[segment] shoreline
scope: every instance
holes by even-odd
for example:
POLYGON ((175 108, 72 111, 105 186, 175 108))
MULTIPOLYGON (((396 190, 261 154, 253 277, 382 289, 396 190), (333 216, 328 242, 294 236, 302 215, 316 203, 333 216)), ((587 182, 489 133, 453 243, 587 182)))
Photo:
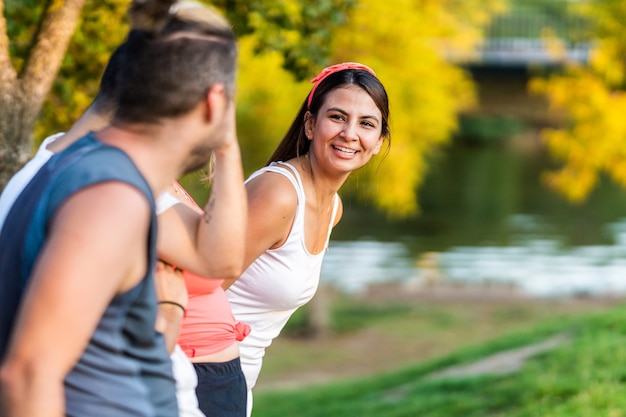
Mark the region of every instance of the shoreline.
POLYGON ((321 300, 315 301, 330 306, 346 302, 382 312, 379 318, 373 317, 368 325, 352 331, 331 333, 318 337, 279 336, 267 350, 263 369, 255 391, 283 390, 376 375, 444 356, 464 347, 483 343, 510 333, 521 331, 558 316, 572 316, 605 310, 626 301, 626 297, 620 296, 590 297, 586 296, 547 298, 530 297, 511 288, 475 286, 450 286, 441 284, 410 292, 400 283, 371 284, 364 293, 347 296, 328 286, 320 287, 321 300), (402 305, 402 313, 385 317, 384 310, 402 305))

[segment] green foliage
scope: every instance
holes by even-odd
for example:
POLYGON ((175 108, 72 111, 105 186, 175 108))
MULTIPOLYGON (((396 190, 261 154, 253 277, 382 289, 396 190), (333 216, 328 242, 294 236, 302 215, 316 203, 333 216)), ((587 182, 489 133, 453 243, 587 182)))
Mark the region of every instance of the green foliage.
POLYGON ((98 2, 87 1, 83 9, 81 20, 73 36, 50 94, 44 106, 40 120, 35 129, 35 137, 40 140, 51 133, 67 130, 70 125, 85 111, 98 91, 98 82, 110 55, 117 46, 123 42, 128 30, 128 26, 125 15, 128 5, 128 0, 102 0, 98 2))
MULTIPOLYGON (((46 136, 52 133, 65 130, 77 119, 88 106, 98 90, 98 81, 110 54, 126 35, 128 27, 125 20, 125 13, 129 3, 128 0, 103 0, 98 2, 85 2, 81 20, 73 36, 52 89, 45 104, 35 129, 34 136, 37 144, 46 136)), ((28 56, 36 35, 45 2, 34 0, 7 0, 5 4, 5 15, 7 22, 7 31, 10 41, 10 52, 14 67, 19 72, 28 56)))
POLYGON ((216 0, 212 3, 225 12, 239 36, 254 34, 253 48, 255 53, 267 51, 277 51, 283 58, 282 67, 296 76, 297 80, 302 80, 311 74, 314 68, 327 65, 334 28, 346 24, 348 11, 355 6, 356 0, 321 0, 316 1, 282 0, 216 0))
POLYGON ((480 144, 496 143, 511 137, 524 131, 525 125, 522 121, 516 118, 504 116, 472 115, 465 115, 460 118, 460 126, 458 134, 458 138, 469 143, 480 144))
POLYGON ((23 65, 31 45, 31 40, 35 36, 39 23, 43 9, 43 2, 36 0, 6 0, 4 3, 5 9, 4 11, 7 24, 7 32, 10 40, 9 49, 14 67, 18 73, 21 69, 23 65))
MULTIPOLYGON (((300 80, 314 72, 313 68, 328 64, 329 47, 332 29, 346 21, 347 12, 354 4, 353 0, 327 0, 319 2, 303 2, 292 0, 252 1, 204 1, 207 5, 211 4, 223 11, 233 24, 237 34, 248 39, 249 48, 256 54, 268 53, 274 57, 275 71, 282 67, 284 76, 288 79, 295 77, 300 80)), ((37 143, 51 132, 66 130, 88 106, 97 91, 99 77, 112 51, 123 41, 128 29, 125 13, 129 4, 129 0, 103 0, 98 2, 86 2, 79 27, 74 35, 53 88, 45 105, 34 135, 37 143)), ((16 1, 7 1, 6 13, 14 63, 18 68, 22 65, 28 51, 42 11, 42 2, 34 0, 16 1)), ((271 139, 279 140, 279 135, 272 131, 271 139)), ((254 146, 248 154, 257 154, 254 146)), ((241 67, 246 68, 243 61, 241 67)))
POLYGON ((432 362, 375 377, 286 392, 269 392, 255 395, 255 416, 260 417, 296 415, 305 417, 326 416, 417 416, 438 417, 459 416, 474 417, 497 416, 518 417, 623 416, 626 409, 626 399, 623 395, 626 381, 626 372, 621 365, 626 359, 626 308, 620 307, 603 313, 564 320, 560 317, 529 332, 514 334, 474 348, 466 349, 432 362), (540 341, 557 332, 568 332, 572 337, 572 341, 555 349, 529 359, 521 370, 512 374, 432 380, 425 378, 427 374, 450 365, 471 362, 490 354, 540 341))
MULTIPOLYGON (((444 0, 428 1, 394 0, 393 4, 372 0, 329 0, 318 1, 276 0, 262 1, 218 0, 211 2, 227 14, 240 38, 241 50, 238 95, 238 127, 246 174, 264 164, 288 127, 310 88, 306 80, 326 64, 344 61, 361 61, 373 67, 388 89, 391 103, 391 124, 393 143, 388 155, 384 152, 350 180, 345 191, 350 192, 395 216, 406 216, 418 212, 417 193, 425 175, 429 156, 446 144, 457 128, 457 113, 474 103, 473 82, 464 71, 447 63, 440 53, 441 46, 471 49, 480 41, 483 29, 493 14, 502 11, 503 0, 444 0)), ((35 143, 39 142, 50 133, 66 130, 86 109, 97 90, 98 80, 110 53, 123 39, 127 30, 125 12, 129 0, 103 0, 99 2, 86 2, 81 21, 35 130, 35 143)), ((20 1, 7 2, 7 12, 16 66, 22 65, 41 13, 41 2, 26 0, 20 1)))

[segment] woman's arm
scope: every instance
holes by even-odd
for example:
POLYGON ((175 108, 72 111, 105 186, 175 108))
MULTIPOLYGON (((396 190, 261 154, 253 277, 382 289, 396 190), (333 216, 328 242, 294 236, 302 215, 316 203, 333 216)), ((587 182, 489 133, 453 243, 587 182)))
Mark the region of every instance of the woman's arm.
MULTIPOLYGON (((243 265, 244 270, 262 254, 267 250, 281 246, 288 237, 294 220, 298 202, 296 191, 290 181, 281 174, 267 172, 246 183, 248 206, 248 213, 245 256, 243 265)), ((226 279, 222 285, 225 290, 234 283, 236 279, 226 279)))
POLYGON ((155 325, 155 329, 164 335, 167 349, 169 354, 173 353, 179 334, 181 325, 185 312, 187 306, 188 296, 183 275, 181 271, 175 269, 171 266, 159 261, 156 266, 155 283, 157 298, 159 306, 157 317, 155 325))

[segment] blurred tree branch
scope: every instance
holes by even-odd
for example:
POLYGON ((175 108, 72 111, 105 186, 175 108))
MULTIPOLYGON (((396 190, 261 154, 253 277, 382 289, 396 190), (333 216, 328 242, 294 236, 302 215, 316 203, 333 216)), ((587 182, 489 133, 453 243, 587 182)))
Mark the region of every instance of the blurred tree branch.
POLYGON ((0 0, 0 9, 3 13, 0 19, 0 107, 2 111, 0 120, 0 186, 4 186, 14 171, 20 167, 30 156, 31 145, 30 141, 32 130, 40 110, 57 73, 84 4, 84 0, 47 0, 43 7, 43 11, 36 25, 36 32, 28 46, 21 70, 18 74, 11 58, 8 29, 4 11, 4 1, 0 0))

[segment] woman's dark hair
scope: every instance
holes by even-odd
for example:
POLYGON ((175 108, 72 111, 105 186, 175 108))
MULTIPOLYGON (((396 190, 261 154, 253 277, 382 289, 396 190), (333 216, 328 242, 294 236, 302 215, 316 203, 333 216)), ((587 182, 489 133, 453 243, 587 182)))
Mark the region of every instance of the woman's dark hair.
POLYGON ((285 161, 306 154, 309 150, 310 142, 305 134, 305 116, 308 110, 314 119, 318 113, 328 94, 337 88, 353 85, 358 86, 368 93, 382 114, 381 135, 390 140, 389 119, 389 104, 387 92, 378 78, 368 71, 357 69, 347 69, 332 74, 322 80, 314 91, 310 107, 308 107, 308 95, 304 101, 292 124, 268 162, 285 161))
POLYGON ((92 110, 99 114, 108 115, 114 113, 118 106, 118 80, 121 68, 125 58, 126 50, 126 42, 124 42, 112 53, 101 77, 98 92, 91 105, 92 110))
POLYGON ((192 2, 175 2, 163 0, 135 0, 129 11, 133 28, 128 36, 126 50, 127 57, 120 71, 118 105, 115 117, 117 121, 156 123, 162 118, 177 117, 188 112, 204 99, 210 88, 217 83, 224 84, 228 94, 232 96, 234 89, 237 51, 236 38, 230 24, 215 11, 201 4, 192 2))

